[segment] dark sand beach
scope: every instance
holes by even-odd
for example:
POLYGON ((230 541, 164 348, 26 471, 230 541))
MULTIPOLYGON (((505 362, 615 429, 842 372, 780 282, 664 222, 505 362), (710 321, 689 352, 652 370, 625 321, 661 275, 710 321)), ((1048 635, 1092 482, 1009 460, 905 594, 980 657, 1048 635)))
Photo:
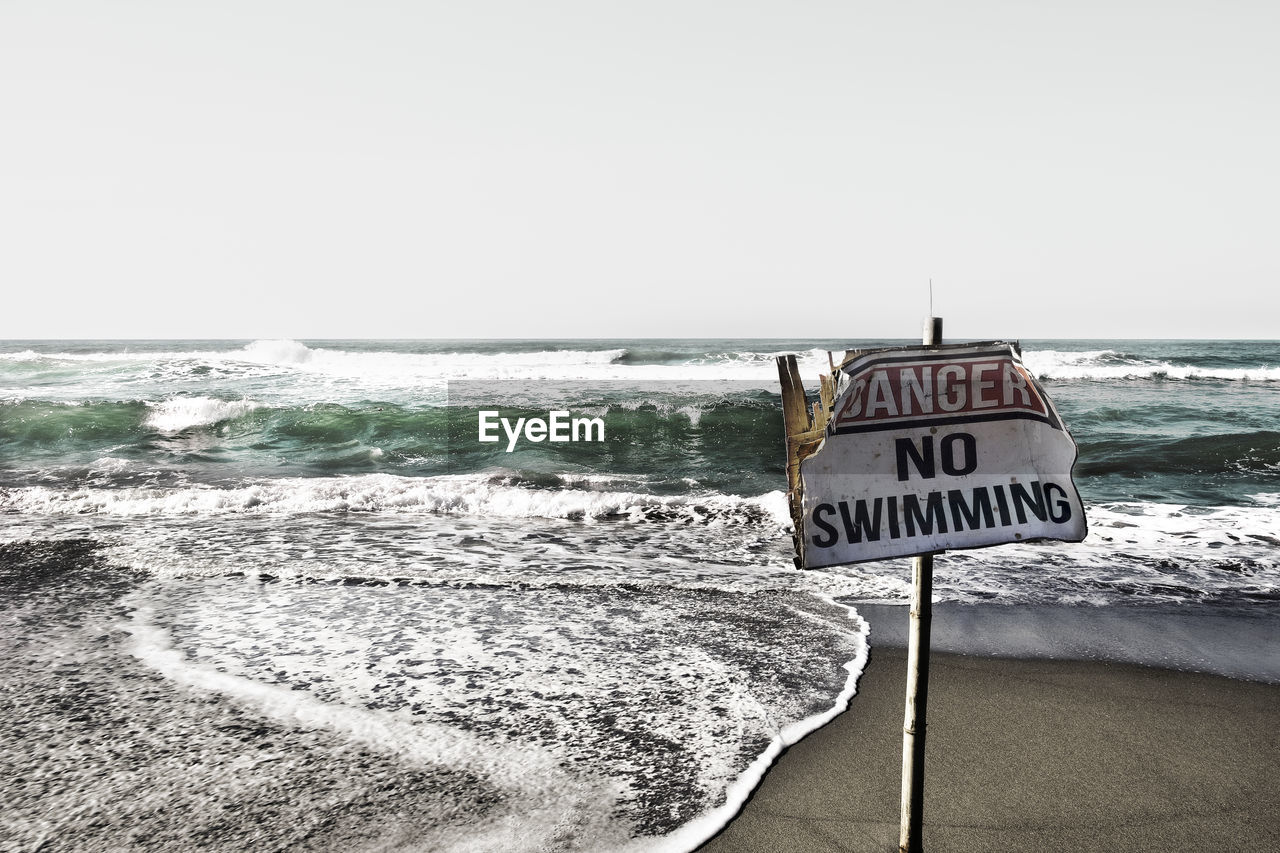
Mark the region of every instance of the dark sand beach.
MULTIPOLYGON (((1280 685, 1101 660, 1057 660, 939 652, 936 648, 963 645, 975 619, 971 611, 961 618, 943 611, 932 656, 929 699, 924 844, 928 851, 1280 850, 1280 685)), ((888 610, 905 620, 902 608, 871 608, 873 651, 849 711, 783 754, 739 816, 702 851, 886 851, 897 850, 905 653, 887 626, 876 633, 888 610)), ((1210 625, 1208 630, 1189 629, 1212 646, 1236 642, 1210 625)), ((1257 631, 1276 634, 1269 619, 1257 631)), ((1259 654, 1275 651, 1263 641, 1259 654)))

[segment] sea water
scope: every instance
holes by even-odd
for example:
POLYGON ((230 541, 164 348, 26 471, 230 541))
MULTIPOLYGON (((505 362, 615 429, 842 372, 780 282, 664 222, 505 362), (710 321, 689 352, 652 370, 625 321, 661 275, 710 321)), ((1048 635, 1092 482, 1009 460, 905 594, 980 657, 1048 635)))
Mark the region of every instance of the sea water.
MULTIPOLYGON (((113 846, 246 849, 690 850, 731 817, 777 752, 845 707, 868 654, 868 631, 857 604, 905 602, 909 588, 904 560, 803 572, 792 567, 775 355, 796 353, 807 382, 828 368, 827 351, 908 341, 316 341, 10 342, 0 346, 0 558, 5 694, 0 750, 7 810, 0 841, 50 850, 113 846), (529 414, 563 408, 604 421, 603 442, 479 444, 475 414, 487 406, 529 414)), ((1091 530, 1082 544, 1029 543, 945 554, 935 566, 938 601, 1034 606, 1207 608, 1251 617, 1280 603, 1280 344, 1236 341, 1022 341, 1025 362, 1040 377, 1081 449, 1076 475, 1091 530)))

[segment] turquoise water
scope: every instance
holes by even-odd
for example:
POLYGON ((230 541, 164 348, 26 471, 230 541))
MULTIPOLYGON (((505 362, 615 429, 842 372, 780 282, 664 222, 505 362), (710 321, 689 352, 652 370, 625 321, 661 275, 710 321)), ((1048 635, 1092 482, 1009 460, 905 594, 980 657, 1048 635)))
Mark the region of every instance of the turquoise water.
MULTIPOLYGON (((589 445, 553 448, 556 466, 643 475, 672 468, 725 494, 754 495, 770 489, 781 471, 776 439, 780 428, 772 353, 804 352, 810 380, 825 366, 821 350, 844 347, 833 341, 726 341, 269 342, 18 342, 0 346, 0 445, 3 485, 163 483, 162 471, 195 482, 236 482, 249 478, 383 473, 413 477, 480 471, 497 464, 519 469, 522 458, 482 452, 449 456, 449 381, 510 383, 491 394, 544 392, 556 381, 576 384, 568 402, 609 414, 609 448, 633 447, 627 456, 589 445)), ((1026 360, 1046 383, 1081 446, 1080 486, 1098 500, 1190 500, 1209 505, 1245 503, 1252 494, 1274 492, 1280 449, 1276 399, 1280 376, 1275 342, 1025 341, 1026 360)), ((524 455, 538 469, 538 453, 524 455)))

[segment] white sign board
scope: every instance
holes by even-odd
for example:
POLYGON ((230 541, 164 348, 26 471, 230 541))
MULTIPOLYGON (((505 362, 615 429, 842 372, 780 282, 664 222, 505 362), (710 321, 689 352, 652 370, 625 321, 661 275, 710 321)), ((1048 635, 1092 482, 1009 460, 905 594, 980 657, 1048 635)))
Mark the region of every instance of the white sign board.
POLYGON ((809 568, 1038 539, 1083 540, 1087 529, 1082 504, 1071 476, 1078 450, 1043 389, 1022 363, 1013 343, 989 343, 863 352, 846 363, 821 447, 801 462, 803 565, 809 568))

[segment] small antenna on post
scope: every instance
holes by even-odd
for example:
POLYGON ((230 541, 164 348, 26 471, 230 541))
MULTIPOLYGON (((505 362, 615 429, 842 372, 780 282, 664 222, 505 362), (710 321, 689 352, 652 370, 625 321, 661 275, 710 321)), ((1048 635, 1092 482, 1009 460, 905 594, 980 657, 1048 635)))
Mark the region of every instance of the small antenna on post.
POLYGON ((933 295, 932 280, 930 277, 929 282, 930 311, 928 316, 924 321, 922 342, 924 346, 940 346, 942 342, 942 318, 933 316, 933 295))

